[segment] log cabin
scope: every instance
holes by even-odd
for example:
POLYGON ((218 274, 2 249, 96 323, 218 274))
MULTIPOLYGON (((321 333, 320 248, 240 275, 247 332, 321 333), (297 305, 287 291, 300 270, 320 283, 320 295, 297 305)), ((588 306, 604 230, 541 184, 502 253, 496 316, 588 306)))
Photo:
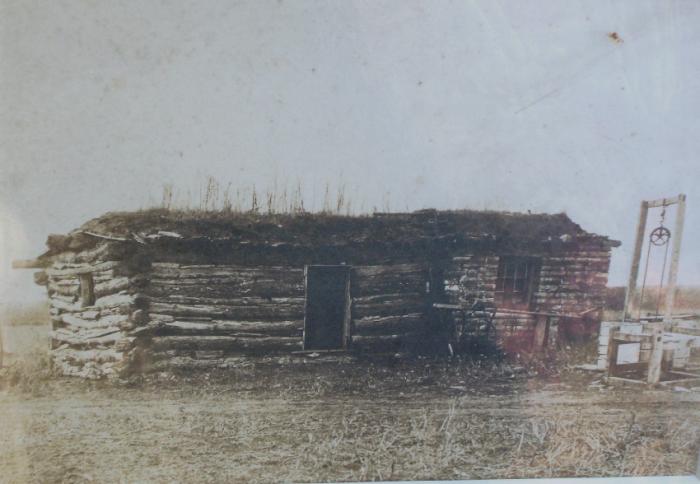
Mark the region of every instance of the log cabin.
POLYGON ((16 268, 36 268, 35 281, 46 287, 50 301, 51 349, 54 363, 64 374, 93 378, 117 376, 150 368, 226 366, 226 360, 246 356, 297 355, 313 352, 426 352, 442 333, 438 308, 464 308, 480 301, 495 307, 496 337, 506 353, 528 351, 559 339, 597 334, 612 248, 620 242, 587 232, 563 214, 531 214, 485 211, 422 211, 366 215, 193 213, 156 210, 104 214, 66 235, 49 235, 46 252, 32 261, 15 261, 16 268))

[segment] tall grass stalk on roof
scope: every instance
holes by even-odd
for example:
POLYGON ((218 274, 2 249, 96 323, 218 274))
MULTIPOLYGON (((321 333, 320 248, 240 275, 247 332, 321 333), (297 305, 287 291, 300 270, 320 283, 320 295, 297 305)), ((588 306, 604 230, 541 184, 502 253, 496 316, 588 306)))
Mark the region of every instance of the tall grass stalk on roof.
MULTIPOLYGON (((196 206, 192 205, 191 191, 187 190, 187 196, 181 196, 176 187, 170 183, 163 184, 160 204, 154 207, 167 212, 196 215, 198 213, 247 214, 286 215, 300 215, 309 213, 305 199, 301 180, 297 179, 296 183, 290 186, 286 184, 281 186, 275 180, 270 188, 261 190, 254 184, 249 187, 235 186, 230 182, 224 187, 215 177, 209 176, 199 186, 199 196, 196 206)), ((362 215, 354 210, 351 198, 348 194, 348 185, 341 180, 333 191, 330 183, 325 182, 324 195, 322 205, 315 213, 326 215, 347 216, 362 215)))

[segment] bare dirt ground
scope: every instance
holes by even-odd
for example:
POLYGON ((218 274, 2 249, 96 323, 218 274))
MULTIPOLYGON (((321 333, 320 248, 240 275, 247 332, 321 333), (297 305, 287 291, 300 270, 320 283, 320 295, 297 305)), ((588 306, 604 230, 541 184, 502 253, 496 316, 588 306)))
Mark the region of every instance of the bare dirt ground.
POLYGON ((618 475, 653 474, 691 474, 700 440, 700 393, 632 388, 607 388, 597 383, 597 375, 571 371, 539 377, 508 366, 494 367, 420 360, 408 362, 388 360, 355 363, 307 361, 262 364, 187 376, 166 374, 120 382, 86 382, 67 378, 8 383, 0 393, 0 474, 3 482, 282 482, 618 475))

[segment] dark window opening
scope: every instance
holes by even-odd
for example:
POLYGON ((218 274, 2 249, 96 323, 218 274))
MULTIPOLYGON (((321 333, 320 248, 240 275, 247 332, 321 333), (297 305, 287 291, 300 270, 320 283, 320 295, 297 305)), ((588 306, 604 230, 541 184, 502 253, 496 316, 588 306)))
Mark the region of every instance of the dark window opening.
POLYGON ((80 287, 80 303, 81 307, 85 307, 94 305, 95 301, 94 286, 94 282, 93 277, 91 273, 83 274, 79 275, 80 287))
POLYGON ((526 309, 530 307, 531 299, 539 277, 540 265, 539 259, 528 257, 519 257, 509 256, 500 258, 496 284, 495 298, 498 305, 505 307, 526 309))

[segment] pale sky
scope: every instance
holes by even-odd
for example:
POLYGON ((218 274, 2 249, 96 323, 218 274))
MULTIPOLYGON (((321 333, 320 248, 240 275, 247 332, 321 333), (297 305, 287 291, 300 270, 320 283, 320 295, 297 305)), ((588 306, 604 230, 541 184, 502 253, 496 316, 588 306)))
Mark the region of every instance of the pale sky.
POLYGON ((688 205, 680 278, 682 284, 700 284, 700 188, 700 28, 700 2, 694 1, 350 1, 20 1, 0 0, 0 288, 3 302, 41 298, 44 290, 33 285, 30 271, 10 271, 10 260, 38 256, 49 233, 64 233, 107 211, 138 209, 160 200, 163 183, 173 183, 182 199, 195 201, 207 175, 240 189, 301 184, 306 208, 321 206, 325 184, 344 184, 355 208, 403 210, 464 208, 566 213, 585 229, 621 240, 624 246, 614 251, 610 284, 625 284, 639 201, 687 193, 688 205))

